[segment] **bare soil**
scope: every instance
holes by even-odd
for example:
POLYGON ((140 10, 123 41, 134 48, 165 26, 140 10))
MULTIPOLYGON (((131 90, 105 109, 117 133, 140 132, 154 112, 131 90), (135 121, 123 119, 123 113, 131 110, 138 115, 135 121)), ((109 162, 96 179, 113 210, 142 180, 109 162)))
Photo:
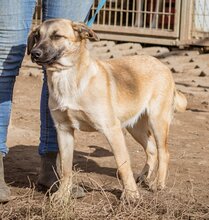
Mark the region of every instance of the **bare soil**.
MULTIPOLYGON (((166 189, 160 192, 154 193, 139 186, 141 198, 137 204, 127 204, 119 199, 121 194, 121 184, 116 176, 117 170, 113 155, 104 136, 98 133, 92 133, 76 132, 75 154, 74 158, 75 170, 79 170, 75 177, 76 181, 86 189, 86 197, 78 200, 72 200, 68 207, 50 207, 48 198, 42 193, 37 191, 35 187, 40 165, 40 159, 38 154, 39 134, 39 106, 42 83, 41 69, 30 62, 27 56, 24 61, 22 68, 15 85, 11 125, 9 131, 8 143, 10 150, 5 160, 5 179, 11 188, 13 200, 0 206, 0 219, 209 219, 209 83, 208 66, 209 54, 202 55, 193 51, 181 52, 176 53, 170 52, 161 58, 162 62, 166 63, 172 70, 178 88, 185 93, 188 100, 188 110, 183 113, 175 113, 169 136, 170 162, 166 189), (204 69, 205 77, 198 76, 204 69), (204 67, 194 68, 197 64, 204 67)), ((129 134, 125 132, 126 139, 132 162, 134 174, 139 174, 145 162, 145 155, 141 146, 135 142, 129 134)))

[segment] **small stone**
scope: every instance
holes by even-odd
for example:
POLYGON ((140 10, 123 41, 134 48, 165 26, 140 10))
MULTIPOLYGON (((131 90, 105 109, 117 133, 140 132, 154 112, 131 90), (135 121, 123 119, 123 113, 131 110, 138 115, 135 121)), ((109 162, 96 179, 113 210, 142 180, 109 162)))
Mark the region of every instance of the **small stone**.
POLYGON ((177 73, 177 70, 176 72, 175 68, 172 67, 171 70, 172 73, 177 73))
POLYGON ((177 66, 173 67, 170 69, 172 73, 179 73, 183 72, 183 67, 181 66, 177 66))
POLYGON ((204 100, 201 104, 205 105, 209 105, 209 102, 205 101, 204 100))
POLYGON ((195 61, 192 59, 189 60, 190 63, 195 61))
POLYGON ((200 67, 201 66, 197 65, 193 68, 195 69, 199 69, 200 67))
POLYGON ((205 77, 206 75, 207 74, 203 71, 201 71, 201 74, 200 72, 199 77, 205 77))

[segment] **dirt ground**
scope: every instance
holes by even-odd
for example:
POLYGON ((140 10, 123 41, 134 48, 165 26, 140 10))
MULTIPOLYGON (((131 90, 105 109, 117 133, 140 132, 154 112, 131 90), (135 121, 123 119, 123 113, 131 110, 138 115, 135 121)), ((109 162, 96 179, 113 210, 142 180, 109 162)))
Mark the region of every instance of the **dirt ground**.
MULTIPOLYGON (((170 162, 166 189, 156 194, 139 187, 142 198, 141 202, 137 209, 145 212, 136 212, 136 207, 126 210, 119 201, 121 186, 116 176, 117 170, 113 155, 105 138, 100 133, 92 133, 76 132, 76 138, 74 162, 76 170, 80 170, 75 177, 77 182, 85 187, 86 197, 73 203, 73 209, 68 216, 58 216, 53 213, 46 215, 47 207, 44 194, 36 190, 34 186, 39 172, 40 160, 38 153, 39 135, 39 105, 42 82, 41 69, 31 63, 28 57, 25 58, 20 74, 17 78, 14 93, 12 117, 8 140, 10 151, 5 160, 5 177, 12 190, 13 200, 6 204, 0 206, 0 213, 1 219, 209 219, 209 103, 209 54, 201 54, 196 50, 175 50, 171 51, 164 47, 153 47, 141 49, 139 44, 125 44, 118 46, 111 42, 103 42, 93 44, 93 53, 102 58, 147 53, 158 57, 171 69, 178 88, 185 94, 188 100, 187 112, 181 113, 175 113, 169 136, 170 162)), ((139 174, 145 162, 145 155, 141 147, 131 138, 129 134, 125 133, 128 147, 131 157, 134 174, 139 174)))

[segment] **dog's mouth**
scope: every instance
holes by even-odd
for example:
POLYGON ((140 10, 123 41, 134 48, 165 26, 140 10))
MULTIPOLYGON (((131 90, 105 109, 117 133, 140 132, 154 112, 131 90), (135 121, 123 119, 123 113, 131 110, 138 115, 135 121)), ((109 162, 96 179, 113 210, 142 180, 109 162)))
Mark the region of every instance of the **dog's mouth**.
POLYGON ((46 65, 51 65, 55 63, 59 58, 59 56, 57 55, 51 58, 45 59, 38 59, 31 57, 32 62, 37 63, 39 65, 45 66, 46 65))

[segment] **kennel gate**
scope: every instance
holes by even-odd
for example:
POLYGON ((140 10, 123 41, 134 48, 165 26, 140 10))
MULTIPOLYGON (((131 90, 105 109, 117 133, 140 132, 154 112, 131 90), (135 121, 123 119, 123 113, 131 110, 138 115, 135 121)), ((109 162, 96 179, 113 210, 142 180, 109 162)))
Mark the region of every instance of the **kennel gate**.
MULTIPOLYGON (((180 46, 191 45, 209 46, 209 0, 107 0, 104 6, 98 14, 93 26, 93 29, 98 33, 100 38, 109 40, 138 42, 151 44, 170 45, 180 46)), ((35 24, 40 23, 41 17, 41 0, 38 0, 37 5, 36 12, 34 16, 34 20, 35 24)), ((98 4, 98 0, 95 0, 91 12, 91 17, 95 12, 98 4)))

